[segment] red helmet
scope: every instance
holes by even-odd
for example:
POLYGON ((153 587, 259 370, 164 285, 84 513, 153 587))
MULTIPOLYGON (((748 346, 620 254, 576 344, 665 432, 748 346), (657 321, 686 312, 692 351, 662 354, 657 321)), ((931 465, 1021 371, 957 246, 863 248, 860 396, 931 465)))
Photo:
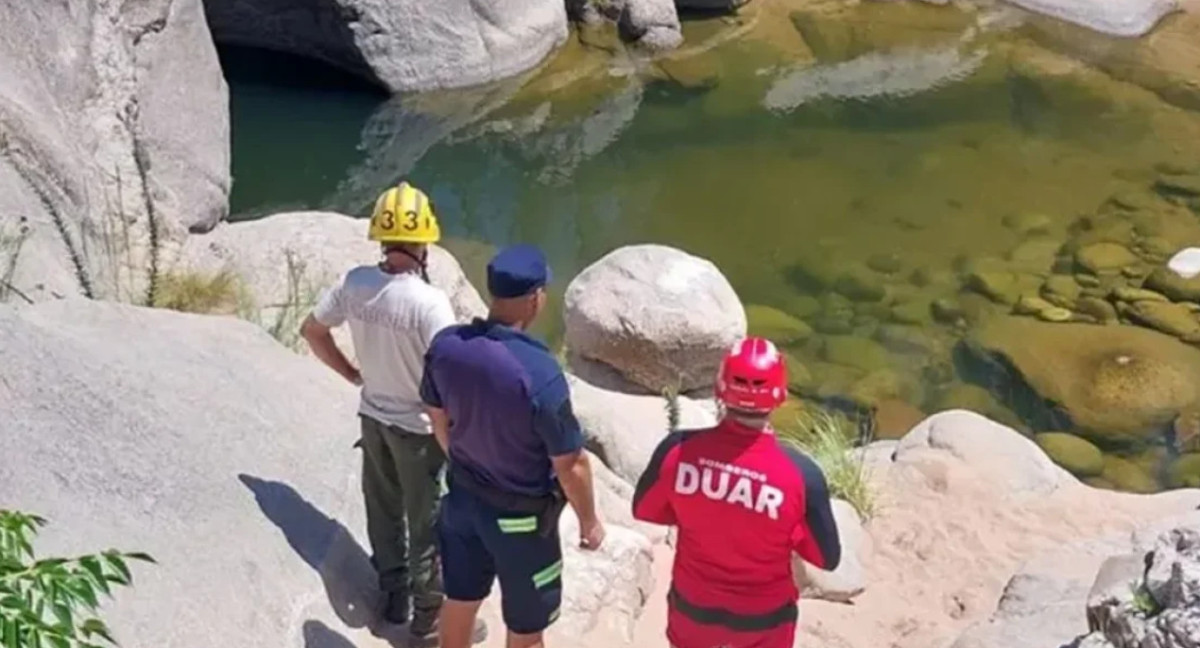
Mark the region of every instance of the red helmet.
POLYGON ((771 341, 758 337, 749 337, 740 341, 725 355, 719 370, 716 383, 716 398, 727 407, 742 411, 767 414, 785 402, 787 395, 786 367, 783 357, 771 341))

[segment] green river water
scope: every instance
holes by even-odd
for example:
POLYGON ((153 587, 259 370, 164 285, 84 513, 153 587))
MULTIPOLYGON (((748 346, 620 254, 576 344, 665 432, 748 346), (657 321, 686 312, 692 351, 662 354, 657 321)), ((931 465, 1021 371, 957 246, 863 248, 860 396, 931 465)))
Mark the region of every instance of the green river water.
MULTIPOLYGON (((771 306, 813 325, 817 332, 790 352, 807 367, 809 393, 823 398, 899 402, 924 410, 979 402, 982 411, 997 405, 968 389, 948 350, 971 326, 931 316, 934 299, 958 299, 965 312, 1001 310, 979 294, 963 296, 964 271, 995 260, 1044 276, 1050 272, 1056 246, 1075 237, 1077 218, 1094 212, 1114 194, 1144 193, 1162 166, 1200 159, 1200 114, 1170 105, 1155 94, 1066 57, 1044 34, 951 10, 889 3, 832 18, 777 13, 769 8, 747 16, 688 21, 687 50, 667 60, 645 61, 625 51, 605 29, 576 32, 554 60, 527 79, 484 90, 392 99, 318 65, 259 52, 227 49, 221 53, 231 89, 235 221, 292 209, 331 209, 363 216, 376 192, 405 174, 432 195, 452 248, 476 280, 493 246, 522 241, 547 249, 562 291, 571 276, 621 244, 664 243, 712 260, 722 269, 746 304, 771 306), (879 356, 879 328, 901 322, 924 337, 900 352, 879 356), (866 388, 860 381, 884 365, 890 373, 866 388)), ((554 343, 560 338, 561 318, 555 311, 539 331, 554 343)))

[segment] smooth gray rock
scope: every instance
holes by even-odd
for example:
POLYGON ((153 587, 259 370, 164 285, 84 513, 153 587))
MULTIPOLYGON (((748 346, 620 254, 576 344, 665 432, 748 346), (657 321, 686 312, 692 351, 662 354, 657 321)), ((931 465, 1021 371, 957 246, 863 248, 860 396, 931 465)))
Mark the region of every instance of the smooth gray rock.
POLYGON ((631 381, 657 394, 672 386, 683 392, 711 387, 722 355, 747 333, 746 314, 736 293, 716 266, 709 261, 666 246, 649 244, 621 247, 592 264, 571 281, 565 295, 565 344, 574 354, 612 366, 631 381))
POLYGON ((1103 2, 1095 2, 1091 0, 1008 0, 1013 4, 1035 13, 1042 14, 1113 36, 1134 37, 1143 36, 1155 27, 1162 18, 1178 9, 1177 0, 1110 0, 1103 2))
POLYGON ((792 555, 793 574, 803 599, 809 600, 813 599, 848 603, 865 591, 867 584, 860 558, 864 539, 869 541, 870 537, 864 533, 862 521, 854 507, 844 500, 834 499, 832 503, 833 512, 841 546, 841 561, 838 567, 831 571, 822 570, 806 562, 796 554, 792 555))
POLYGON ((134 584, 103 609, 121 645, 301 647, 302 624, 311 619, 341 632, 368 624, 375 580, 358 531, 363 528, 358 473, 356 390, 314 361, 290 353, 253 325, 228 318, 189 315, 72 298, 15 311, 0 305, 0 432, 7 449, 0 467, 0 497, 6 506, 41 514, 51 521, 36 546, 45 555, 71 555, 109 547, 146 551, 158 559, 159 566, 134 566, 134 584))
POLYGON ((1039 447, 1028 438, 979 414, 966 410, 948 410, 929 416, 898 441, 893 461, 900 463, 921 461, 923 455, 931 451, 947 452, 978 467, 979 476, 990 478, 1005 486, 1005 492, 1014 497, 1044 496, 1075 480, 1068 473, 1053 463, 1039 447))
POLYGON ((441 0, 430 2, 425 0, 204 0, 208 17, 217 41, 279 50, 319 59, 372 80, 393 91, 416 91, 477 85, 513 76, 535 67, 567 38, 566 4, 561 0, 441 0))
POLYGON ((0 205, 0 239, 20 238, 20 245, 0 243, 0 277, 32 302, 79 293, 131 301, 143 301, 156 256, 169 256, 189 230, 209 228, 226 215, 229 187, 228 94, 198 0, 149 0, 135 4, 113 0, 46 2, 0 1, 0 58, 6 62, 0 69, 0 205))
POLYGON ((677 48, 683 41, 680 22, 673 0, 627 0, 618 20, 619 33, 624 40, 635 43, 649 51, 663 51, 677 48))
MULTIPOLYGON (((604 390, 568 373, 568 379, 574 411, 582 427, 589 449, 596 453, 611 470, 632 485, 637 482, 659 442, 668 432, 668 421, 665 401, 661 396, 628 394, 604 390)), ((709 427, 717 422, 712 412, 696 401, 680 397, 680 429, 709 427)))

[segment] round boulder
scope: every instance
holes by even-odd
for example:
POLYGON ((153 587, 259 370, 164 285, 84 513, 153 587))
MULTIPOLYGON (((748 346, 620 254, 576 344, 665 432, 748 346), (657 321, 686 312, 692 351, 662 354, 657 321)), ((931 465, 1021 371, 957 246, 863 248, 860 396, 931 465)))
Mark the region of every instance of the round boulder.
POLYGON ((672 388, 688 391, 712 386, 721 356, 747 332, 746 313, 733 288, 713 263, 670 247, 648 244, 618 248, 588 267, 571 282, 565 296, 565 342, 572 351, 585 358, 611 366, 630 381, 655 393, 672 388))

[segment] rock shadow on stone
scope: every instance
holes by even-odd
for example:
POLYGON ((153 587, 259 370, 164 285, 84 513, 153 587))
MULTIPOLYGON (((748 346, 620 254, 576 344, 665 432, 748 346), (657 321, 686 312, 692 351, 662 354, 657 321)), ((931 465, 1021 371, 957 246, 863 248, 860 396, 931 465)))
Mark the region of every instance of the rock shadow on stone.
POLYGON ((304 648, 355 648, 355 644, 340 634, 319 621, 310 620, 305 622, 303 628, 304 648))
MULTIPOLYGON (((330 604, 340 620, 350 628, 375 627, 379 597, 376 572, 367 554, 344 525, 320 511, 286 483, 262 479, 241 473, 238 478, 253 494, 264 515, 282 531, 289 545, 322 579, 330 604)), ((315 644, 310 642, 305 646, 339 646, 344 644, 331 643, 315 644)), ((307 624, 305 630, 306 642, 309 637, 307 624)))

